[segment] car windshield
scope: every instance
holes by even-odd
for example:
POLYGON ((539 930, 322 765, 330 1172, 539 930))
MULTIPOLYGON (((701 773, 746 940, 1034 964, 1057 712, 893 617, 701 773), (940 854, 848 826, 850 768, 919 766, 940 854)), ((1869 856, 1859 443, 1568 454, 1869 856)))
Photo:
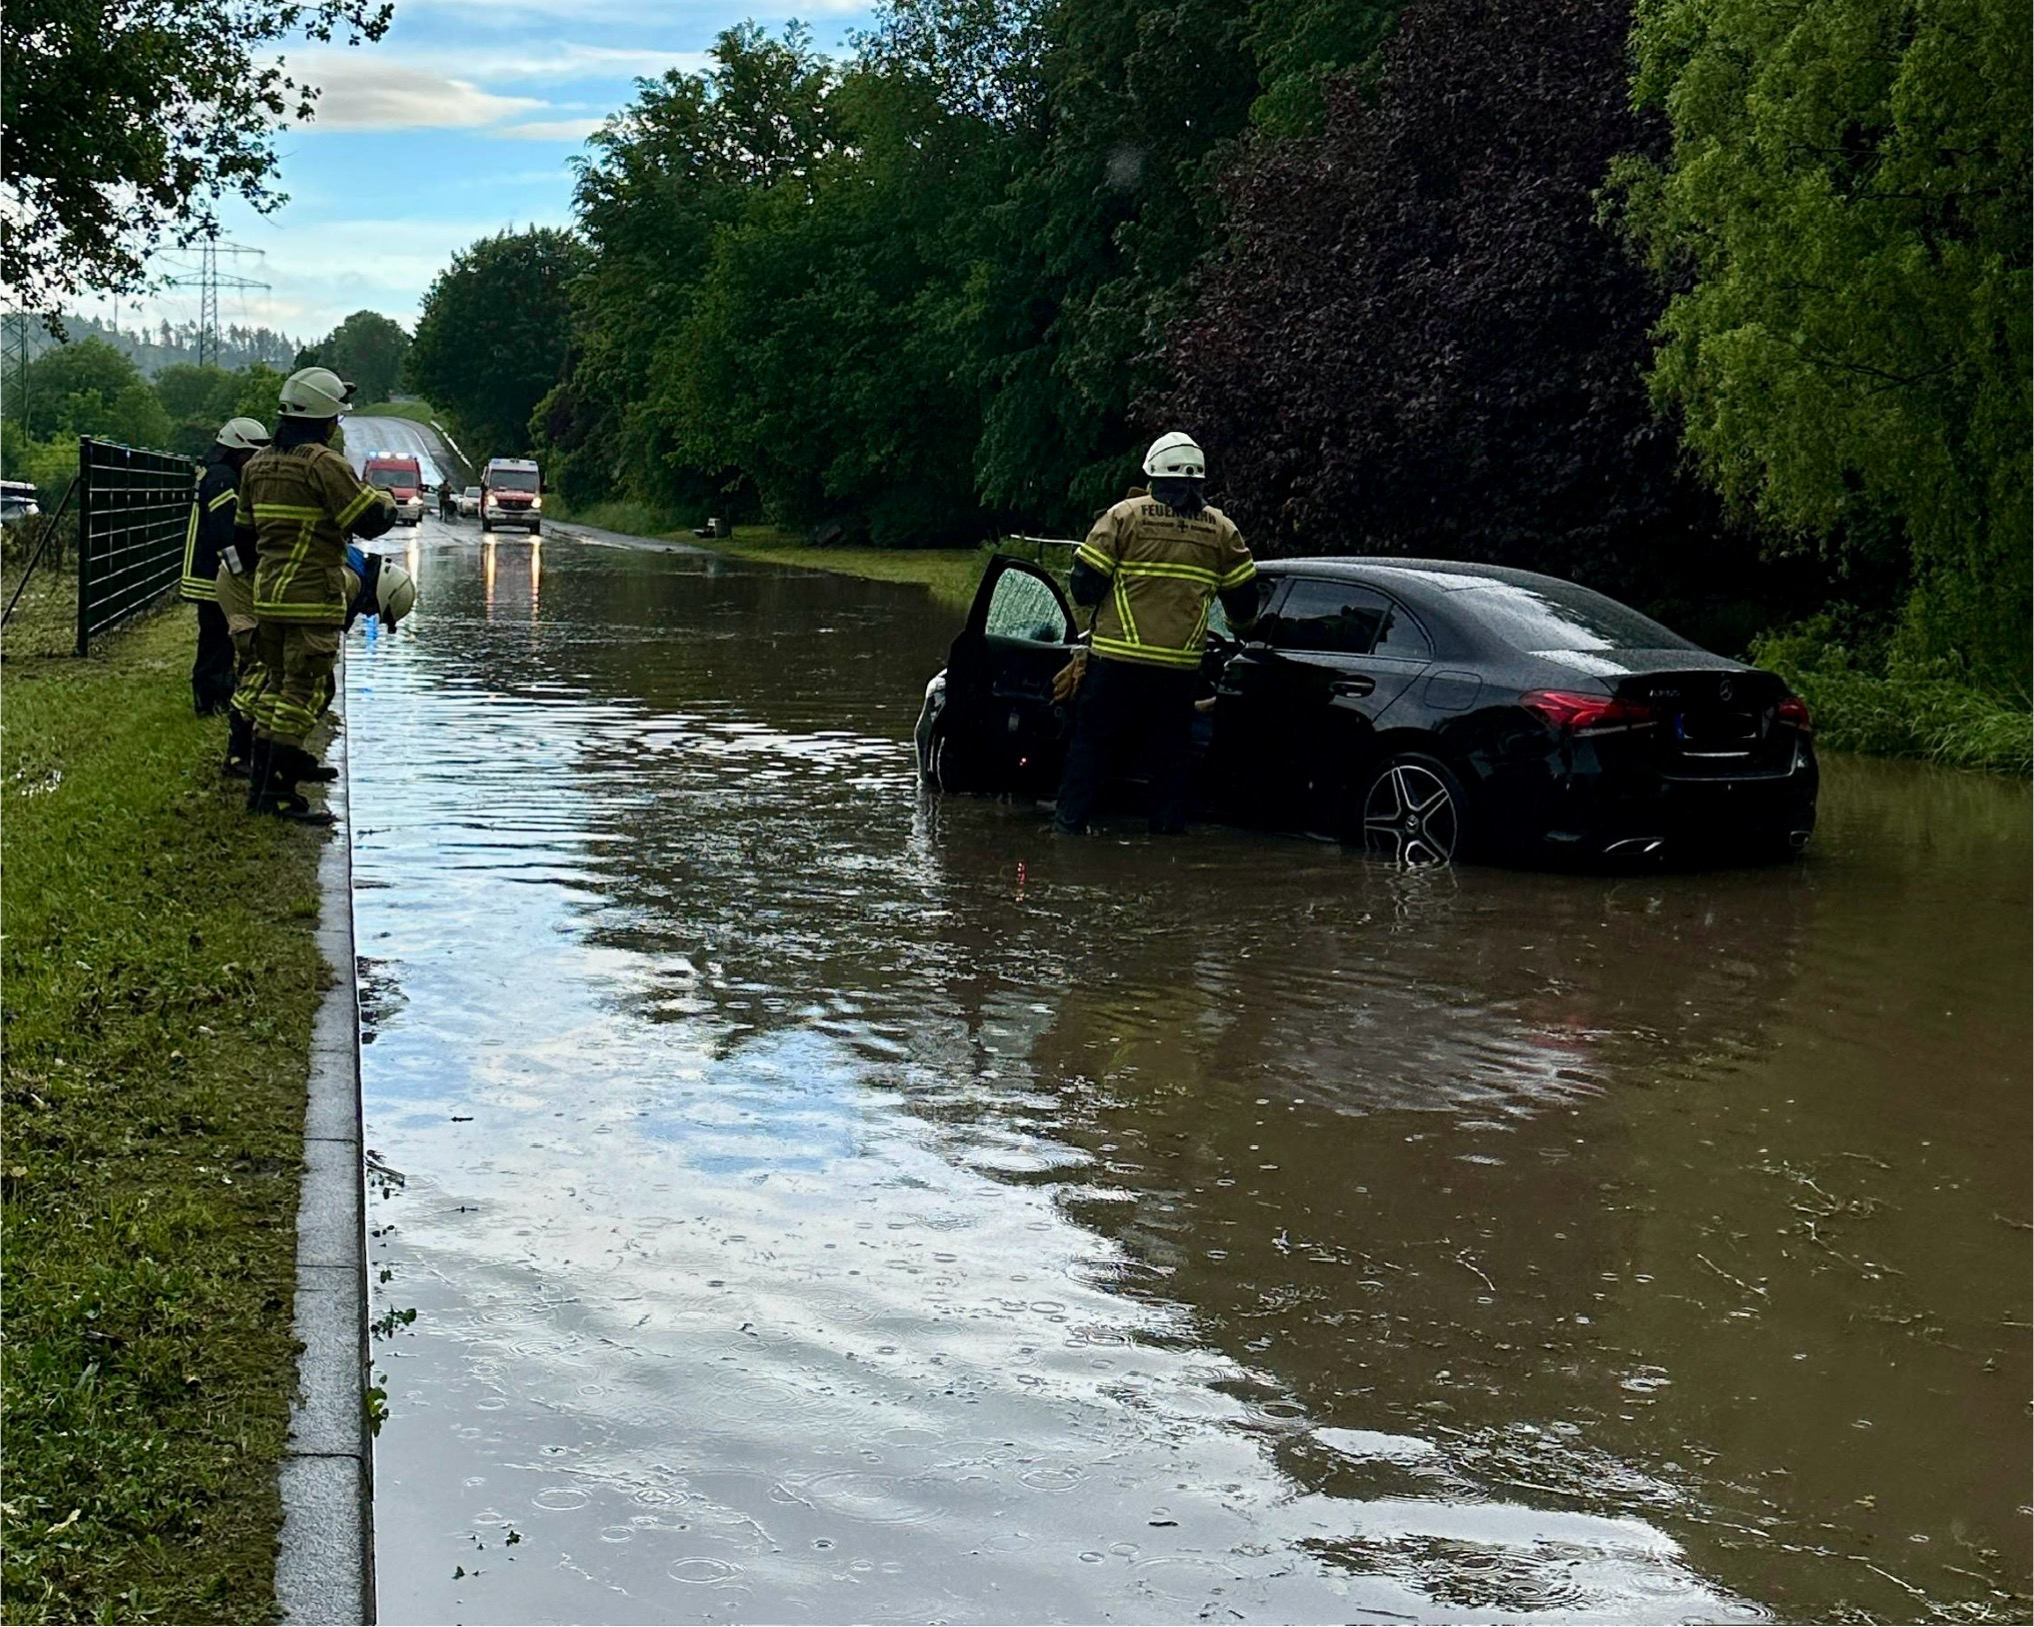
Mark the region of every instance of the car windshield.
POLYGON ((482 489, 478 486, 469 486, 464 489, 463 495, 476 498, 480 496, 482 489))
POLYGON ((494 489, 502 491, 536 492, 538 488, 538 477, 535 471, 519 470, 496 470, 489 476, 489 483, 494 489))
POLYGON ((1655 621, 1603 595, 1570 583, 1544 582, 1529 586, 1487 579, 1473 579, 1452 589, 1451 603, 1470 613, 1510 646, 1525 653, 1619 649, 1691 649, 1696 647, 1655 621))
POLYGON ((415 470, 397 468, 377 467, 368 469, 368 482, 382 489, 402 488, 415 489, 420 485, 420 477, 415 470))

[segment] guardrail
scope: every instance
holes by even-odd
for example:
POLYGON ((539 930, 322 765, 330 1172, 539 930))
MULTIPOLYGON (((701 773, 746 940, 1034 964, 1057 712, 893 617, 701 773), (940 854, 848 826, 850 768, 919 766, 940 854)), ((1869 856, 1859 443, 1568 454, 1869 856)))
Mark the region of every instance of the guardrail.
POLYGON ((81 436, 77 490, 79 521, 76 654, 87 655, 91 638, 155 603, 179 582, 197 465, 191 459, 81 436))

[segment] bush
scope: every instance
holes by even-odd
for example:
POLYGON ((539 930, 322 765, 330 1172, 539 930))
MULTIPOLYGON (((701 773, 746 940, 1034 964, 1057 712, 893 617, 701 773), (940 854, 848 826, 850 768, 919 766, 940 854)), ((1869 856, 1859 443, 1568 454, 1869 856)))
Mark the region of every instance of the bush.
MULTIPOLYGON (((0 556, 10 568, 26 565, 43 545, 44 535, 57 520, 55 513, 47 510, 39 516, 10 524, 0 531, 0 556)), ((42 560, 41 569, 61 567, 74 553, 78 532, 75 509, 63 514, 58 532, 51 539, 42 560)))
POLYGON ((1819 742, 1827 748, 1929 760, 1947 765, 2024 777, 2034 774, 2034 708, 2026 695, 2006 699, 1979 688, 1948 662, 1925 662, 1896 654, 1876 662, 1833 637, 1827 619, 1820 619, 1758 641, 1751 652, 1757 663, 1784 676, 1813 710, 1819 742))

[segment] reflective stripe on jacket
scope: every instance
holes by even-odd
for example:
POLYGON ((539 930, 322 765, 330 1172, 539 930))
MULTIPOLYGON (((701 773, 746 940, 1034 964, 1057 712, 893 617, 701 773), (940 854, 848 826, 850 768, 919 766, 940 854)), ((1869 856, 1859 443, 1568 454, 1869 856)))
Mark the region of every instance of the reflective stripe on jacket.
POLYGON ((1098 609, 1091 646, 1097 655, 1111 659, 1182 668, 1198 667, 1204 649, 1209 602, 1217 594, 1252 580, 1256 565, 1236 526, 1218 510, 1208 507, 1188 518, 1152 496, 1141 495, 1119 502, 1100 516, 1076 554, 1076 560, 1108 579, 1109 587, 1098 609))
POLYGON ((348 607, 344 574, 348 533, 377 503, 393 514, 392 499, 361 480, 341 453, 319 442, 262 450, 249 461, 241 476, 236 523, 257 532, 259 556, 254 583, 255 613, 262 620, 334 627, 344 626, 348 607))
POLYGON ((232 540, 237 480, 235 469, 224 458, 209 461, 202 467, 190 507, 179 595, 189 601, 208 601, 216 599, 215 581, 219 565, 219 550, 232 540))

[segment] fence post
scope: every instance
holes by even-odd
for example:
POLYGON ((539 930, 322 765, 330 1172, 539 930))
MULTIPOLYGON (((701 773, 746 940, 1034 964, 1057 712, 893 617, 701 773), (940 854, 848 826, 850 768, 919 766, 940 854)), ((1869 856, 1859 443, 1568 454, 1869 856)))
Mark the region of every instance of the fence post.
MULTIPOLYGON (((75 477, 66 490, 53 515, 46 517, 35 553, 30 559, 4 611, 0 613, 0 626, 10 619, 23 594, 30 578, 52 541, 57 538, 61 522, 78 487, 78 482, 75 477)), ((53 553, 51 570, 62 570, 60 540, 53 553)))
POLYGON ((88 654, 89 636, 91 549, 91 530, 94 506, 91 473, 91 438, 81 436, 79 442, 79 472, 77 481, 79 538, 77 610, 75 655, 82 658, 88 654))

